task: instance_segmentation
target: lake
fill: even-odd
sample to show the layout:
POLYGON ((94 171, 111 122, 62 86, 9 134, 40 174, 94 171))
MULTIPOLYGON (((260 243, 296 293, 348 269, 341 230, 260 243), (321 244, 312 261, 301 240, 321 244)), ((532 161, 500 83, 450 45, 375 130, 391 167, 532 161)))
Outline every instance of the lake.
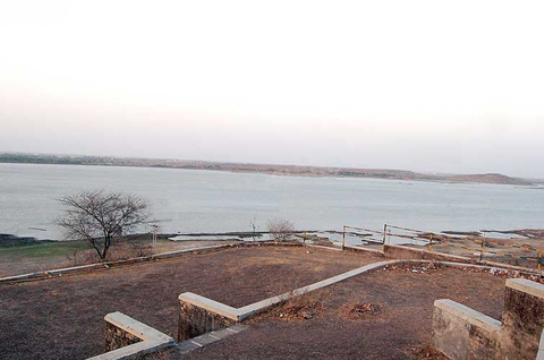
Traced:
POLYGON ((502 230, 544 227, 544 191, 522 186, 386 180, 374 179, 294 177, 258 174, 158 168, 24 164, 0 164, 0 232, 44 239, 62 239, 61 230, 53 223, 63 212, 56 198, 83 190, 101 189, 131 193, 148 199, 154 218, 159 219, 161 233, 252 231, 251 223, 255 219, 257 231, 266 231, 266 221, 280 218, 292 221, 299 230, 342 230, 342 225, 361 226, 379 230, 386 223, 435 232, 447 230, 466 231, 487 229, 502 230))

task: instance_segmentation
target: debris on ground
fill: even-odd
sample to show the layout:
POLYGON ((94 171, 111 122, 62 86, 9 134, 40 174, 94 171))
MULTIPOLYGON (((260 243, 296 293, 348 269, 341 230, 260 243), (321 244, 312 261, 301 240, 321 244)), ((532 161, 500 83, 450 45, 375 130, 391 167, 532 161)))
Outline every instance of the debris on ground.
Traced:
POLYGON ((291 299, 271 313, 272 317, 286 321, 311 320, 324 312, 326 308, 324 302, 313 298, 307 298, 303 296, 294 298, 291 299))
POLYGON ((421 360, 447 360, 448 358, 444 355, 436 350, 430 345, 425 345, 410 349, 409 349, 408 353, 410 358, 421 360))
POLYGON ((382 307, 377 304, 373 303, 351 303, 346 305, 340 309, 340 313, 341 317, 351 320, 356 320, 379 314, 382 312, 382 307))
MULTIPOLYGON (((452 267, 471 273, 486 273, 496 277, 509 278, 522 278, 544 284, 544 274, 537 274, 523 273, 519 271, 505 268, 485 266, 475 267, 468 264, 466 266, 452 267)), ((391 271, 398 271, 406 273, 411 273, 415 275, 421 275, 433 273, 433 270, 440 269, 453 268, 450 266, 433 262, 432 261, 427 263, 406 263, 387 265, 382 268, 382 272, 391 271)))
POLYGON ((405 263, 389 265, 384 267, 384 271, 391 270, 406 272, 410 272, 414 274, 426 274, 430 273, 438 267, 433 262, 429 262, 427 263, 405 263))

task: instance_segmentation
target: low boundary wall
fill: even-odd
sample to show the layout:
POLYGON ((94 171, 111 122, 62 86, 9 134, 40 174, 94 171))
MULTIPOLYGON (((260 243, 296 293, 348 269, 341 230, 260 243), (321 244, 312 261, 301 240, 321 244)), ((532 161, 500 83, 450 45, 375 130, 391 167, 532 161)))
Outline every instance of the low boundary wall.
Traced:
POLYGON ((125 260, 112 261, 80 266, 63 268, 33 273, 19 275, 0 278, 0 284, 5 283, 16 283, 21 282, 43 280, 54 277, 68 275, 79 274, 99 270, 106 270, 114 267, 125 266, 151 261, 180 257, 189 255, 210 253, 230 248, 247 247, 276 246, 287 246, 301 247, 305 245, 301 243, 286 242, 274 243, 271 241, 257 241, 255 242, 246 242, 235 244, 226 244, 194 248, 172 251, 144 257, 133 258, 125 260))
MULTIPOLYGON (((78 274, 101 270, 107 270, 114 267, 125 266, 156 260, 180 257, 197 254, 204 254, 219 251, 230 248, 271 246, 316 247, 331 250, 342 250, 335 248, 305 244, 301 242, 284 242, 264 241, 248 242, 250 241, 236 244, 227 244, 186 249, 162 253, 150 256, 80 266, 57 269, 39 272, 6 277, 0 278, 0 285, 4 283, 8 284, 21 282, 43 280, 59 276, 78 274)), ((384 244, 381 251, 379 250, 346 245, 343 250, 372 253, 373 255, 396 259, 413 259, 446 261, 479 264, 500 268, 504 268, 536 274, 542 274, 544 273, 531 269, 504 264, 486 261, 479 261, 476 259, 431 251, 423 249, 419 249, 396 245, 384 244)))
POLYGON ((434 305, 433 322, 433 344, 436 350, 440 351, 452 360, 492 360, 499 359, 508 360, 544 358, 544 352, 539 349, 544 348, 542 335, 544 328, 544 285, 525 279, 508 279, 505 286, 504 305, 502 317, 502 323, 463 305, 450 300, 437 300, 434 305))
POLYGON ((438 300, 434 302, 433 325, 433 346, 451 359, 496 359, 498 346, 500 341, 501 325, 500 321, 491 318, 481 313, 456 302, 449 300, 438 300))
POLYGON ((350 247, 351 250, 378 252, 387 258, 402 259, 418 259, 455 262, 469 264, 474 264, 508 270, 517 271, 524 273, 538 275, 544 275, 544 272, 534 269, 485 260, 460 256, 423 249, 419 249, 405 246, 397 245, 384 244, 381 252, 376 250, 357 247, 350 247))
MULTIPOLYGON (((441 300, 435 304, 435 315, 443 321, 436 326, 436 335, 448 333, 448 326, 466 327, 468 331, 450 337, 462 345, 455 353, 479 354, 476 358, 495 358, 491 355, 497 348, 497 342, 503 354, 513 354, 503 358, 507 360, 520 358, 524 354, 539 354, 539 359, 544 360, 544 345, 539 346, 544 320, 544 285, 537 284, 540 290, 523 291, 519 294, 519 288, 533 288, 533 282, 522 279, 506 281, 517 281, 505 295, 505 304, 512 297, 509 313, 505 311, 501 330, 497 331, 497 321, 464 306, 450 301, 441 300), (532 320, 527 321, 527 316, 523 309, 516 309, 515 304, 525 303, 531 311, 532 320), (522 336, 518 330, 504 331, 505 324, 512 323, 512 329, 522 330, 527 327, 522 336), (539 300, 527 300, 527 293, 536 296, 539 300), (521 348, 517 345, 521 340, 525 345, 521 348), (496 339, 500 332, 500 340, 496 339)), ((192 293, 184 293, 179 296, 180 305, 178 333, 178 341, 191 340, 193 345, 195 337, 220 331, 238 324, 248 318, 292 298, 386 266, 403 263, 426 263, 433 262, 444 266, 485 269, 497 268, 501 271, 516 271, 542 275, 542 273, 528 269, 496 263, 483 262, 485 266, 473 264, 474 259, 401 246, 385 244, 382 251, 349 246, 344 250, 368 252, 398 260, 388 260, 364 266, 313 284, 261 301, 239 308, 235 308, 192 293)), ((107 353, 91 358, 92 360, 129 359, 175 345, 172 338, 129 317, 118 312, 106 315, 106 347, 107 353)), ((313 246, 297 242, 247 242, 242 243, 187 249, 163 253, 147 257, 54 270, 16 276, 0 278, 0 284, 44 279, 65 274, 73 274, 161 259, 173 258, 188 255, 209 253, 229 248, 271 246, 313 246)), ((439 347, 446 347, 438 340, 439 347)), ((326 249, 339 250, 334 248, 322 247, 326 249)))
POLYGON ((504 356, 504 359, 510 360, 519 359, 535 359, 538 352, 541 334, 544 328, 544 285, 524 279, 508 279, 506 283, 502 321, 501 345, 504 356))
POLYGON ((178 332, 178 341, 182 341, 209 331, 215 331, 236 323, 239 323, 250 317, 288 300, 288 299, 308 293, 345 280, 358 275, 369 272, 382 267, 398 263, 413 262, 409 260, 390 260, 367 265, 330 278, 286 293, 239 308, 234 308, 224 304, 190 292, 183 293, 179 296, 180 306, 180 310, 178 332))
POLYGON ((119 312, 114 312, 105 316, 106 326, 106 353, 91 358, 88 360, 119 360, 132 359, 138 356, 142 356, 175 345, 174 339, 150 327, 119 312))
POLYGON ((419 259, 430 260, 449 261, 453 261, 463 263, 476 263, 477 260, 466 257, 446 254, 428 250, 396 245, 384 244, 383 247, 383 253, 386 258, 407 259, 419 259))
MULTIPOLYGON (((216 331, 233 324, 240 323, 253 316, 290 299, 346 280, 355 276, 370 272, 388 266, 398 264, 420 264, 431 263, 431 260, 398 259, 400 260, 387 260, 367 265, 330 278, 280 295, 239 308, 235 308, 190 292, 183 293, 179 296, 180 306, 178 332, 178 341, 182 341, 205 333, 209 331, 216 331)), ((473 268, 484 270, 491 269, 491 267, 453 262, 439 261, 434 261, 435 264, 452 267, 473 268)))

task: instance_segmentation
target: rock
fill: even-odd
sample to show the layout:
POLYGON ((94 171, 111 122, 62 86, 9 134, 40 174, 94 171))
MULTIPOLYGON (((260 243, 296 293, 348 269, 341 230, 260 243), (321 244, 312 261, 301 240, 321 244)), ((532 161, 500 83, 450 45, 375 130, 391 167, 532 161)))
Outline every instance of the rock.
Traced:
POLYGON ((302 315, 304 319, 312 319, 314 316, 314 312, 312 311, 306 311, 308 312, 304 311, 302 315))

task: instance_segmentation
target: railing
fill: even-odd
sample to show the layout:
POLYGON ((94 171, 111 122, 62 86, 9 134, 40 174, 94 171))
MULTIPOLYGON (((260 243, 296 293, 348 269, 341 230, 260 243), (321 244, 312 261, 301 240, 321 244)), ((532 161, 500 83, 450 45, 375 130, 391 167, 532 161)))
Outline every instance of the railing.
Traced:
POLYGON ((505 239, 489 237, 490 232, 485 231, 452 233, 454 232, 435 232, 419 230, 385 223, 383 231, 374 230, 363 227, 344 225, 342 231, 342 248, 346 247, 346 239, 353 237, 359 238, 367 244, 392 244, 402 246, 421 248, 431 251, 468 257, 481 261, 488 261, 505 263, 511 265, 533 268, 540 270, 544 269, 544 239, 526 238, 509 238, 505 239))
POLYGON ((344 225, 342 231, 342 249, 344 249, 346 245, 346 237, 356 237, 365 242, 366 243, 383 244, 385 239, 384 232, 361 227, 357 227, 348 225, 344 225))

